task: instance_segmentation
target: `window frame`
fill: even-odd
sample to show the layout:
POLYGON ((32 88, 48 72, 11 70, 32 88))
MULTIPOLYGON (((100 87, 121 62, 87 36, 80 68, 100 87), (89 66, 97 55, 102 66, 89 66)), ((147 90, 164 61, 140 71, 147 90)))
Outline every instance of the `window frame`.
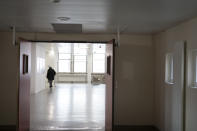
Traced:
POLYGON ((73 74, 87 74, 87 65, 88 64, 87 61, 87 54, 85 55, 79 55, 81 54, 75 55, 74 48, 75 44, 89 44, 87 43, 70 43, 71 47, 71 51, 70 52, 72 53, 66 53, 58 52, 58 73, 73 74), (75 63, 75 56, 86 56, 86 60, 85 65, 86 63, 86 70, 85 68, 86 71, 84 72, 76 72, 74 71, 75 63), (70 72, 59 72, 59 60, 70 60, 70 72), (59 54, 70 54, 70 59, 59 59, 59 54))
POLYGON ((165 58, 165 83, 170 85, 174 84, 174 57, 173 53, 166 53, 165 58))
POLYGON ((72 61, 73 61, 72 65, 73 63, 72 67, 73 71, 72 69, 72 73, 77 74, 87 74, 87 68, 88 64, 87 62, 88 48, 89 48, 88 45, 89 47, 88 43, 73 43, 72 46, 72 61), (86 66, 85 72, 75 72, 75 56, 85 56, 86 58, 85 62, 86 66), (81 44, 86 44, 87 45, 86 54, 80 54, 76 53, 75 55, 75 44, 79 46, 81 44))
POLYGON ((88 65, 87 60, 87 55, 77 55, 78 56, 85 56, 86 58, 85 62, 86 66, 85 72, 75 72, 75 57, 76 55, 73 55, 73 73, 80 74, 78 73, 82 74, 86 74, 87 72, 87 63, 88 65))
POLYGON ((197 50, 192 50, 192 54, 191 52, 192 57, 190 58, 192 58, 191 61, 191 75, 192 73, 191 77, 192 75, 191 82, 191 87, 193 88, 197 88, 197 50))
POLYGON ((72 52, 70 53, 64 53, 58 52, 58 73, 72 73, 72 52), (70 62, 70 71, 68 72, 60 72, 59 69, 59 61, 61 60, 69 60, 70 62), (59 56, 61 54, 70 54, 70 59, 60 59, 59 56))

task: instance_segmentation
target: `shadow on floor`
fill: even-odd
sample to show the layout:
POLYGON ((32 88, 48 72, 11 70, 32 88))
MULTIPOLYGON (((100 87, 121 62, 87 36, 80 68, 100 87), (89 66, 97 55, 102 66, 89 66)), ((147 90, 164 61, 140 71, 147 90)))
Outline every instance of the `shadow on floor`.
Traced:
POLYGON ((14 125, 8 125, 4 126, 0 126, 0 131, 16 131, 16 126, 14 125))

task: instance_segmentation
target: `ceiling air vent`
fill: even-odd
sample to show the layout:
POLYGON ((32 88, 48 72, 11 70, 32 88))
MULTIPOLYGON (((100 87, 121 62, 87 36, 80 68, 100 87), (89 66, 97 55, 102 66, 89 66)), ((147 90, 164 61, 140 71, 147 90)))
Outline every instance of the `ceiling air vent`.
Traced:
POLYGON ((56 33, 82 33, 82 24, 52 24, 53 28, 56 33))

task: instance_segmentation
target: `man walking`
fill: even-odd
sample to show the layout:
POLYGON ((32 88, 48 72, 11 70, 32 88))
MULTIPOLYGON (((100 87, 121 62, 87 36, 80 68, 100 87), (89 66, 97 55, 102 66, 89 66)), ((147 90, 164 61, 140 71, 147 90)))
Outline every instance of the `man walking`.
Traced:
POLYGON ((52 87, 52 83, 56 74, 55 70, 51 67, 50 66, 47 72, 47 78, 49 83, 50 89, 52 87))

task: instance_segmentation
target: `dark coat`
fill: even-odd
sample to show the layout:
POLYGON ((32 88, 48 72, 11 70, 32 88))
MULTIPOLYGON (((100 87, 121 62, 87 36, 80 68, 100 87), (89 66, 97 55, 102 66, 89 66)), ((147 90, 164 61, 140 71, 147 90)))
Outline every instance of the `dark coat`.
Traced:
POLYGON ((54 77, 56 74, 55 70, 50 67, 47 72, 47 79, 50 81, 54 80, 54 77))

